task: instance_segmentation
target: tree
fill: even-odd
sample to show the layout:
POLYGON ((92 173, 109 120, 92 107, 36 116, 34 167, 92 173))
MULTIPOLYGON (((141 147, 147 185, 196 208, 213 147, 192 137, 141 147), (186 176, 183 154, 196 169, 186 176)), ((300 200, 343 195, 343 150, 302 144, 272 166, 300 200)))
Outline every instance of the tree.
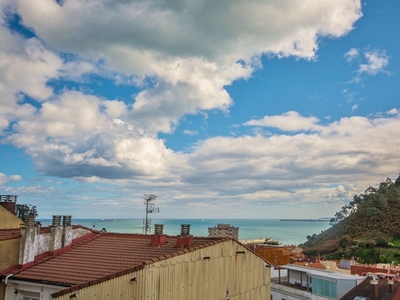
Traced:
POLYGON ((16 216, 25 222, 26 218, 30 216, 32 216, 37 217, 38 215, 36 206, 32 206, 31 204, 17 204, 16 207, 16 216))

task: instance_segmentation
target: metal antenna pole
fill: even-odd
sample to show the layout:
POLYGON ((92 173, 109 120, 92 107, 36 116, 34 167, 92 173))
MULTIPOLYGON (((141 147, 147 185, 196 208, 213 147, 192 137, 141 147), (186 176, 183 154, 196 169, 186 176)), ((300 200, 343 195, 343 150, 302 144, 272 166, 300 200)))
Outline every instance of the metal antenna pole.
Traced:
POLYGON ((149 217, 149 213, 158 212, 159 212, 159 208, 154 206, 155 204, 154 202, 157 197, 157 196, 152 194, 150 195, 144 194, 144 203, 146 206, 146 217, 143 221, 144 225, 143 229, 143 233, 148 234, 152 233, 151 232, 151 220, 149 217))

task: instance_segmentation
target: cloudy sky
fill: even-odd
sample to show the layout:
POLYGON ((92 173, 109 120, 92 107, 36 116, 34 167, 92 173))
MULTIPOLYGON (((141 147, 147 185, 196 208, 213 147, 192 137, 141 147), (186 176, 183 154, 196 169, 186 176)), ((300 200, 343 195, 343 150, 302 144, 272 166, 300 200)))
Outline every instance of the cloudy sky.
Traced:
POLYGON ((49 218, 53 214, 71 214, 76 218, 140 218, 144 216, 143 194, 156 194, 160 212, 155 218, 307 218, 330 217, 357 194, 389 177, 395 179, 400 171, 400 133, 399 22, 400 1, 318 0, 173 0, 169 1, 155 0, 0 0, 0 194, 19 195, 19 203, 37 205, 40 218, 49 218))

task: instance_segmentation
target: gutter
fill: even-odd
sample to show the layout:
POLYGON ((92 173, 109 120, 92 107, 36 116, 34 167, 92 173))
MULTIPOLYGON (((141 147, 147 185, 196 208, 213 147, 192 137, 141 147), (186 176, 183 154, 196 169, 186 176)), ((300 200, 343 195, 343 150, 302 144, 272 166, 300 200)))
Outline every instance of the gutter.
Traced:
POLYGON ((5 281, 5 285, 8 285, 8 279, 15 274, 10 274, 6 276, 5 281))

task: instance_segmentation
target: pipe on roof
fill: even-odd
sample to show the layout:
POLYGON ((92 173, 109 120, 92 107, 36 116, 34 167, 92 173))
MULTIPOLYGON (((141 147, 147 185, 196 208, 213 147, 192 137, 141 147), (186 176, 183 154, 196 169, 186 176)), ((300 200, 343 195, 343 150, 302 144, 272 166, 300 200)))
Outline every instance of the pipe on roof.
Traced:
POLYGON ((15 274, 10 274, 6 276, 5 281, 5 285, 8 285, 8 279, 15 274))

